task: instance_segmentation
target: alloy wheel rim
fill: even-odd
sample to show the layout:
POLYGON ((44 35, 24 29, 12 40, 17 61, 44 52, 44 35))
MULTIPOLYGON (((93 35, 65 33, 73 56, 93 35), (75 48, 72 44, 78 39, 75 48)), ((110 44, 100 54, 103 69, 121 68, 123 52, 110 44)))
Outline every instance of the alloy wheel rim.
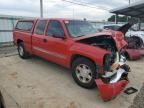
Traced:
POLYGON ((76 75, 79 80, 83 83, 89 83, 92 79, 92 72, 89 66, 88 66, 84 64, 79 64, 76 68, 76 75))
POLYGON ((20 56, 23 56, 24 52, 23 48, 20 46, 19 48, 19 52, 20 56))

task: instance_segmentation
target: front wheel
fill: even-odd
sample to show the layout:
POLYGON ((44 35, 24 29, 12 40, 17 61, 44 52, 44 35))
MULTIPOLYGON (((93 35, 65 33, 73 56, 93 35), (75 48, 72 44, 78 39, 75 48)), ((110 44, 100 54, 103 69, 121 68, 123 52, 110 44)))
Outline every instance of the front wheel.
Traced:
POLYGON ((89 89, 94 88, 95 86, 96 71, 96 67, 94 63, 88 59, 86 58, 81 57, 79 58, 78 58, 75 60, 74 61, 72 64, 72 75, 76 83, 82 87, 89 89))

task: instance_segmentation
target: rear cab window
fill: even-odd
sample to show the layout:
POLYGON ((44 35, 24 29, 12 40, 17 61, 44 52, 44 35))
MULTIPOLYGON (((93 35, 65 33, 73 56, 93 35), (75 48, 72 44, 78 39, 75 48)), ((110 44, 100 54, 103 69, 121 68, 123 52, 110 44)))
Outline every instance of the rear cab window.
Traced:
POLYGON ((17 26, 16 24, 15 30, 26 31, 27 32, 31 32, 34 25, 34 21, 33 20, 29 20, 27 21, 18 21, 17 26))

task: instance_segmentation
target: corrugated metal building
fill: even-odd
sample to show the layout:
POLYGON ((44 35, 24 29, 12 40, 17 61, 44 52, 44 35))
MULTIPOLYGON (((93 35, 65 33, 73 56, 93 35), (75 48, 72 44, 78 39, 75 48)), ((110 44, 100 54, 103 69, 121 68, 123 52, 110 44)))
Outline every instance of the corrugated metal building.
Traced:
POLYGON ((0 43, 11 42, 13 41, 13 37, 12 32, 15 25, 18 20, 20 19, 27 18, 25 17, 12 16, 8 15, 0 15, 0 43))

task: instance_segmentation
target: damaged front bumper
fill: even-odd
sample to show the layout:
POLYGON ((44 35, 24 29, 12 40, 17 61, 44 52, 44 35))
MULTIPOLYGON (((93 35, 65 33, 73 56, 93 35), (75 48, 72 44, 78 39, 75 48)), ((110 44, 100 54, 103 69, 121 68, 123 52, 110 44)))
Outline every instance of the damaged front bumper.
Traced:
POLYGON ((120 93, 125 87, 128 83, 128 81, 124 80, 118 81, 117 83, 109 84, 105 84, 101 79, 97 79, 95 80, 98 88, 100 92, 100 94, 103 100, 106 101, 112 100, 114 98, 119 94, 120 94, 120 93))
POLYGON ((104 101, 108 101, 113 99, 114 98, 119 94, 121 93, 128 83, 128 73, 130 70, 129 66, 125 64, 125 60, 124 59, 126 58, 121 57, 121 60, 117 66, 117 70, 116 68, 115 72, 108 72, 112 74, 110 75, 104 75, 97 79, 95 79, 96 84, 101 96, 104 101))

